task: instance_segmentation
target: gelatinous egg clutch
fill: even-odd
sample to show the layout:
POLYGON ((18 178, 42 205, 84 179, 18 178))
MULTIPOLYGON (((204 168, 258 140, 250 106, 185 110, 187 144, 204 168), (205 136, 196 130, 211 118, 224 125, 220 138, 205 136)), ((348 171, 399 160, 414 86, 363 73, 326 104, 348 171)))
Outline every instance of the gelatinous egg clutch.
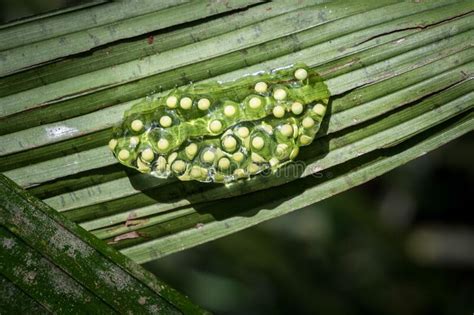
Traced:
POLYGON ((174 89, 166 96, 152 100, 147 100, 133 106, 125 115, 121 125, 115 128, 113 137, 108 144, 118 160, 125 165, 160 178, 166 178, 173 175, 182 180, 195 180, 203 182, 228 182, 260 173, 265 170, 275 171, 296 157, 301 146, 309 145, 313 141, 325 113, 330 94, 326 86, 318 74, 305 65, 300 64, 292 66, 242 77, 234 81, 224 83, 192 84, 174 89))

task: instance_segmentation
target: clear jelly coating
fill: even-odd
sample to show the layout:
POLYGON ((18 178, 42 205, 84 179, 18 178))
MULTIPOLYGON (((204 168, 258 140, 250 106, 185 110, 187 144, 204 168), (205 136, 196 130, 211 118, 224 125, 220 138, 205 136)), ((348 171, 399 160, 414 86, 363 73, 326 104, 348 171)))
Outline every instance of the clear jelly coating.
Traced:
POLYGON ((295 158, 299 151, 299 147, 308 145, 313 141, 325 114, 330 94, 322 79, 315 71, 303 64, 297 64, 292 66, 245 76, 230 82, 220 83, 191 84, 174 89, 165 96, 138 103, 125 113, 122 123, 114 129, 114 134, 109 143, 110 148, 120 163, 160 178, 175 176, 181 180, 195 180, 203 182, 229 182, 242 178, 247 178, 268 169, 274 171, 295 158))

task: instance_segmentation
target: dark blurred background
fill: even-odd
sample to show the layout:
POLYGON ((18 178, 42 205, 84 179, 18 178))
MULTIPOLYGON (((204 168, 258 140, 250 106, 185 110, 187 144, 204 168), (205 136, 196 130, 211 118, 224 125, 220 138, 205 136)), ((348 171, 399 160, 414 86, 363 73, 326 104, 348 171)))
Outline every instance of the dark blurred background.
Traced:
MULTIPOLYGON (((474 310, 474 138, 472 133, 368 183, 307 208, 210 243, 146 264, 147 268, 174 287, 188 295, 197 303, 217 314, 409 314, 473 314, 474 310)), ((83 3, 96 1, 70 0, 0 0, 0 23, 83 3)))

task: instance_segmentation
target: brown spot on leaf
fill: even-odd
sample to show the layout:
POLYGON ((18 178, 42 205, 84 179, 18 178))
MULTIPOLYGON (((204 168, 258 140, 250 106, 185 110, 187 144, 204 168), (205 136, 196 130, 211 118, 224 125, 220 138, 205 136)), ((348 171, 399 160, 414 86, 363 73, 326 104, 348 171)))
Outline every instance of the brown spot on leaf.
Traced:
POLYGON ((7 249, 9 249, 13 248, 14 244, 14 240, 10 238, 4 238, 2 241, 2 246, 7 249))
POLYGON ((141 219, 137 220, 127 220, 125 223, 125 225, 126 227, 131 226, 139 225, 147 222, 149 220, 147 219, 141 219))
POLYGON ((137 215, 136 214, 134 211, 131 211, 128 216, 127 219, 128 220, 130 220, 136 218, 137 215))
POLYGON ((152 35, 148 36, 147 41, 147 43, 151 45, 151 43, 152 45, 154 41, 154 37, 155 36, 152 35))
POLYGON ((195 227, 197 228, 195 229, 200 229, 205 226, 204 225, 203 223, 202 223, 197 223, 195 227))
POLYGON ((112 243, 114 243, 118 242, 122 240, 129 239, 137 238, 141 236, 138 232, 134 231, 119 235, 115 237, 114 238, 112 243))
POLYGON ((24 279, 26 283, 30 284, 34 283, 33 282, 36 277, 36 272, 32 271, 28 271, 30 272, 27 272, 24 279))

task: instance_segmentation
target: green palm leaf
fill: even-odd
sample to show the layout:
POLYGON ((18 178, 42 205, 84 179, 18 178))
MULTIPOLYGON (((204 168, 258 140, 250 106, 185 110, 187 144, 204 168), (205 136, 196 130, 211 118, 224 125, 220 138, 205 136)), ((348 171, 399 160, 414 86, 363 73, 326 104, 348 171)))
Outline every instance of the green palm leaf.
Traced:
POLYGON ((144 1, 142 8, 130 7, 131 1, 108 3, 0 27, 0 63, 0 169, 5 175, 53 208, 137 262, 141 263, 207 242, 301 208, 363 183, 473 130, 473 1, 400 2, 396 1, 278 1, 266 3, 236 0, 227 2, 203 1, 160 2, 144 1), (121 120, 125 110, 149 95, 162 95, 176 86, 201 81, 230 80, 246 74, 291 64, 302 61, 322 75, 332 95, 328 113, 314 143, 300 152, 299 162, 285 167, 286 176, 257 177, 230 185, 208 184, 151 178, 121 167, 106 147, 112 126, 121 120), (114 13, 102 15, 89 25, 83 23, 109 7, 114 13))

